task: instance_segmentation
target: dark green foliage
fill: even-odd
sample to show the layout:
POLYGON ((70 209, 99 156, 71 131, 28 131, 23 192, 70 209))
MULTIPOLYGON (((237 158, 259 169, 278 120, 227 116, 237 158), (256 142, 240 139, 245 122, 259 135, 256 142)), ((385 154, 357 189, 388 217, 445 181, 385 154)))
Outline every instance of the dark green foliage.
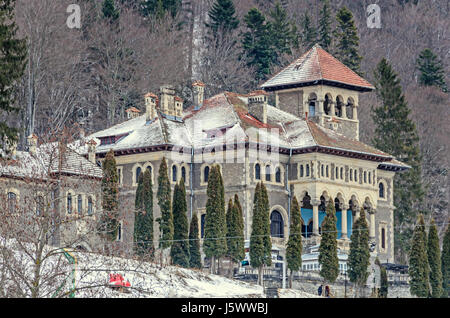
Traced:
POLYGON ((287 267, 290 271, 291 275, 289 280, 291 289, 292 287, 292 275, 294 271, 298 271, 302 265, 302 229, 303 221, 301 217, 301 213, 299 204, 295 195, 292 200, 291 210, 290 215, 290 226, 289 237, 286 250, 286 255, 287 267))
POLYGON ((387 61, 383 58, 374 72, 377 98, 380 105, 372 108, 372 117, 375 124, 375 131, 372 143, 375 147, 391 155, 412 167, 407 171, 396 174, 394 180, 394 204, 396 208, 394 224, 398 229, 395 233, 395 243, 397 262, 405 262, 411 236, 411 230, 424 194, 421 181, 421 158, 419 144, 419 139, 414 122, 409 118, 410 110, 403 94, 399 79, 387 61))
POLYGON ((441 266, 443 282, 443 297, 448 297, 450 293, 450 228, 448 225, 443 241, 443 245, 441 255, 441 266))
POLYGON ((145 16, 154 15, 159 18, 162 18, 166 12, 170 13, 172 17, 175 17, 181 8, 181 0, 142 0, 140 8, 141 14, 145 16))
POLYGON ((202 268, 200 248, 199 235, 198 218, 196 214, 194 212, 194 214, 191 221, 189 235, 189 267, 191 268, 195 268, 200 269, 202 268))
POLYGON ((448 90, 445 79, 445 75, 442 63, 432 51, 428 48, 427 48, 420 52, 419 58, 417 60, 417 67, 420 72, 419 83, 424 86, 435 86, 441 89, 442 91, 447 92, 448 90))
POLYGON ((211 22, 207 25, 215 36, 220 29, 223 33, 227 33, 237 28, 239 24, 239 21, 235 13, 235 8, 232 0, 217 0, 212 6, 208 13, 211 22))
POLYGON ((118 10, 115 7, 114 0, 104 0, 103 3, 102 8, 102 12, 104 17, 109 19, 112 21, 114 21, 118 19, 120 14, 118 10))
POLYGON ((153 240, 153 195, 151 175, 150 171, 147 168, 145 172, 140 174, 139 179, 138 186, 136 190, 135 207, 134 239, 134 247, 137 255, 143 256, 146 255, 153 256, 154 251, 153 240))
POLYGON ((318 34, 319 43, 323 49, 328 50, 331 44, 332 39, 331 36, 332 33, 331 28, 331 10, 329 0, 325 0, 322 9, 320 13, 319 26, 319 36, 318 34))
POLYGON ((369 232, 365 214, 364 208, 361 208, 360 217, 354 222, 351 236, 350 251, 348 259, 348 273, 350 281, 361 287, 366 283, 369 274, 368 269, 370 264, 369 237, 369 232))
POLYGON ((174 241, 171 247, 171 255, 172 261, 174 265, 178 265, 187 268, 189 265, 189 243, 188 239, 189 235, 189 225, 187 215, 187 209, 185 185, 184 186, 185 181, 182 177, 179 184, 175 185, 173 196, 173 215, 174 235, 173 237, 174 241))
POLYGON ((103 176, 101 184, 102 190, 102 215, 100 221, 100 226, 99 231, 107 240, 112 241, 116 240, 118 233, 118 227, 119 223, 118 218, 119 200, 118 177, 115 158, 114 157, 114 153, 111 149, 107 154, 103 163, 103 176))
POLYGON ((310 49, 317 41, 317 30, 313 23, 312 22, 310 17, 308 13, 306 12, 305 12, 301 23, 303 32, 302 35, 302 41, 303 45, 306 49, 310 49))
POLYGON ((338 25, 334 32, 337 48, 336 47, 335 57, 345 65, 354 71, 359 74, 360 72, 360 65, 362 57, 359 54, 359 39, 356 26, 354 21, 352 12, 348 9, 346 7, 342 7, 337 13, 336 18, 338 25))
POLYGON ((380 281, 379 298, 387 298, 388 294, 388 280, 386 268, 385 268, 382 266, 380 266, 380 281))
POLYGON ((15 0, 0 0, 0 92, 0 149, 6 148, 6 150, 15 142, 19 139, 17 138, 18 130, 7 124, 6 118, 6 114, 19 112, 19 108, 15 106, 15 94, 16 84, 21 78, 24 72, 27 63, 26 59, 27 55, 26 39, 16 39, 17 27, 14 18, 14 14, 15 0), (7 141, 7 145, 2 143, 7 141))
POLYGON ((322 226, 322 233, 321 240, 319 248, 319 263, 321 266, 320 274, 326 282, 334 283, 337 278, 339 273, 339 267, 337 251, 337 230, 336 223, 337 221, 334 202, 330 199, 327 205, 326 211, 326 215, 323 221, 322 226))
POLYGON ((439 298, 443 295, 442 282, 441 259, 440 253, 439 240, 436 224, 432 218, 428 234, 427 245, 427 253, 429 266, 430 270, 430 274, 429 278, 431 287, 431 296, 434 298, 439 298))
POLYGON ((242 208, 239 201, 237 193, 234 198, 234 205, 231 198, 229 202, 226 218, 227 222, 227 256, 234 262, 238 262, 242 261, 245 257, 244 236, 244 225, 242 212, 242 208))
POLYGON ((424 219, 422 214, 420 214, 416 225, 413 234, 410 252, 409 263, 410 289, 411 294, 420 297, 428 297, 430 292, 429 285, 429 266, 426 247, 426 235, 424 219))
POLYGON ((214 165, 210 170, 208 181, 206 210, 204 234, 204 242, 203 246, 206 257, 220 258, 226 254, 226 223, 224 189, 219 167, 214 165))
POLYGON ((167 159, 163 158, 159 168, 158 185, 158 189, 157 193, 158 203, 161 213, 161 217, 157 219, 160 227, 160 248, 164 249, 170 247, 172 243, 174 231, 173 218, 171 200, 171 190, 166 160, 167 159))

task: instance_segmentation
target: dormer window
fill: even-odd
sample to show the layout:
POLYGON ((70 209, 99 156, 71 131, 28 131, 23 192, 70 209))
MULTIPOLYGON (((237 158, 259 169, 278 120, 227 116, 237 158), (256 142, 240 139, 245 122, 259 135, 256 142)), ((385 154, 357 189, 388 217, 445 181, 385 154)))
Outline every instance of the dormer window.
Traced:
POLYGON ((100 146, 105 145, 114 144, 121 139, 129 135, 129 133, 124 133, 126 134, 115 135, 117 136, 111 136, 99 137, 100 141, 101 141, 100 146))

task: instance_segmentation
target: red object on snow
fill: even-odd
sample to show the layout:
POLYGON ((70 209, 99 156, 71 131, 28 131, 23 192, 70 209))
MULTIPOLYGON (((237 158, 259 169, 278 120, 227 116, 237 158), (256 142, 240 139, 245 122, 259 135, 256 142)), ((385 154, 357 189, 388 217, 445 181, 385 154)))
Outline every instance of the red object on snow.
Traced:
POLYGON ((110 274, 109 277, 110 277, 109 281, 109 285, 112 287, 129 287, 132 285, 128 282, 130 281, 125 281, 125 280, 121 274, 110 274))

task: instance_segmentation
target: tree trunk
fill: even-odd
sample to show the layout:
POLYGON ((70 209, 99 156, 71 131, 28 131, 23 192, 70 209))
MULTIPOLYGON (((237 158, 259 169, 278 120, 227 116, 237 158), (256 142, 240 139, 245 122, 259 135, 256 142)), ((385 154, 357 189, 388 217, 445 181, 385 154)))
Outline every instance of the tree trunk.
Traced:
POLYGON ((289 280, 289 288, 292 289, 293 272, 292 268, 290 271, 289 280))
POLYGON ((210 272, 211 274, 215 274, 215 257, 213 256, 211 257, 210 266, 210 272))
POLYGON ((264 266, 262 264, 258 269, 258 283, 260 286, 264 286, 263 283, 264 283, 263 280, 263 270, 264 266))
POLYGON ((233 260, 232 260, 230 256, 230 262, 229 275, 228 275, 230 279, 233 278, 234 264, 233 260))

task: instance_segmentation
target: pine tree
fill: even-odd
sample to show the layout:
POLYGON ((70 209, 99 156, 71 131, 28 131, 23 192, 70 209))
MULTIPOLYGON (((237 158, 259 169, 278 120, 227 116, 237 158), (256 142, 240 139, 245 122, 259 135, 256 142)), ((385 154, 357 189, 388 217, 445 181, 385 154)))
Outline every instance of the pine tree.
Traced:
POLYGON ((114 157, 114 153, 111 149, 106 155, 103 165, 103 176, 101 185, 102 189, 102 215, 100 221, 100 232, 107 240, 112 241, 116 240, 118 233, 118 229, 119 223, 118 218, 119 200, 118 177, 115 158, 114 157))
POLYGON ((174 230, 172 209, 171 198, 171 190, 166 160, 167 159, 163 158, 159 168, 158 187, 157 196, 158 200, 158 204, 160 208, 161 213, 161 217, 157 219, 160 227, 160 248, 163 249, 169 248, 172 244, 174 230))
POLYGON ((170 13, 172 17, 175 17, 181 8, 181 0, 142 0, 140 6, 140 11, 143 16, 155 15, 159 19, 163 17, 166 12, 170 13))
POLYGON ((153 239, 153 189, 150 171, 147 168, 145 172, 140 174, 139 179, 138 186, 136 190, 135 207, 134 241, 136 254, 141 256, 148 255, 152 257, 154 252, 153 239))
POLYGON ((332 31, 331 30, 331 10, 329 0, 324 0, 324 3, 322 9, 320 13, 319 26, 319 43, 323 49, 327 50, 330 48, 332 39, 331 36, 332 31))
POLYGON ((442 61, 438 60, 437 56, 428 48, 421 51, 417 61, 417 67, 420 72, 419 83, 424 86, 435 86, 439 88, 444 92, 447 92, 448 90, 445 79, 445 73, 443 68, 442 61))
POLYGON ((220 263, 220 258, 226 254, 227 247, 226 244, 226 223, 224 191, 223 183, 219 167, 214 165, 210 170, 210 174, 208 179, 205 224, 203 249, 206 257, 211 258, 211 271, 215 274, 215 262, 216 258, 220 263))
POLYGON ((421 182, 421 158, 419 144, 419 139, 414 122, 409 117, 410 112, 397 76, 387 61, 383 58, 374 71, 376 91, 380 106, 372 108, 372 118, 375 124, 375 131, 372 143, 375 147, 391 155, 412 167, 407 171, 394 175, 394 205, 396 209, 394 216, 394 226, 399 229, 395 233, 395 243, 396 255, 399 262, 405 262, 411 236, 413 223, 424 194, 421 182))
POLYGON ((323 221, 322 226, 322 233, 321 240, 319 248, 319 263, 321 266, 320 275, 324 278, 325 282, 333 283, 337 278, 339 274, 339 265, 337 251, 337 228, 336 224, 337 220, 336 216, 335 207, 333 201, 330 199, 327 205, 326 211, 326 215, 323 221))
POLYGON ((356 285, 360 290, 365 284, 369 275, 368 268, 370 264, 369 237, 368 225, 366 220, 364 208, 361 208, 360 217, 354 222, 351 236, 350 251, 348 259, 348 273, 350 281, 356 284, 356 285))
MULTIPOLYGON (((15 106, 15 91, 17 82, 22 78, 27 63, 26 59, 27 55, 26 39, 17 39, 17 26, 15 22, 14 14, 15 0, 0 0, 0 52, 1 50, 0 59, 0 114, 2 114, 0 118, 0 149, 8 150, 13 143, 17 142, 18 138, 18 130, 7 123, 5 115, 11 113, 18 113, 19 108, 15 106)), ((27 132, 30 134, 33 132, 27 132)))
POLYGON ((317 41, 317 30, 310 18, 309 13, 305 12, 301 23, 303 31, 302 38, 302 42, 304 47, 307 49, 311 48, 317 41))
MULTIPOLYGON (((230 259, 233 264, 242 261, 245 257, 244 234, 244 228, 242 210, 237 193, 234 198, 235 201, 233 205, 233 202, 231 198, 229 201, 226 219, 227 221, 227 255, 230 259)), ((232 273, 230 270, 230 275, 232 273)))
POLYGON ((415 227, 412 239, 409 261, 410 293, 419 297, 428 297, 430 292, 429 287, 429 267, 426 246, 426 236, 424 219, 422 214, 419 214, 418 221, 415 227))
POLYGON ((250 240, 250 265, 255 268, 258 268, 258 284, 263 285, 263 279, 262 272, 264 265, 271 266, 271 251, 272 247, 271 245, 270 230, 269 209, 267 191, 263 183, 261 182, 256 185, 253 206, 252 230, 250 240))
POLYGON ((302 229, 303 221, 301 217, 301 213, 299 204, 295 195, 292 200, 291 211, 291 215, 289 237, 286 250, 286 255, 287 267, 290 271, 289 282, 289 288, 292 288, 293 271, 297 271, 301 268, 302 264, 302 229))
POLYGON ((334 32, 334 36, 336 40, 337 44, 337 49, 335 53, 336 58, 344 64, 355 72, 360 74, 360 65, 362 57, 359 54, 359 39, 356 26, 354 21, 352 12, 348 9, 346 7, 342 7, 337 13, 336 17, 338 24, 337 28, 334 32))
POLYGON ((195 268, 200 269, 202 268, 200 248, 199 237, 198 218, 196 214, 194 214, 191 221, 189 233, 189 267, 191 268, 195 268))
POLYGON ((173 195, 173 206, 174 238, 173 236, 174 241, 171 247, 171 255, 172 261, 174 265, 178 265, 186 268, 189 267, 189 243, 188 239, 189 235, 189 225, 187 215, 187 209, 185 185, 184 186, 185 181, 182 177, 180 181, 175 187, 173 195))
POLYGON ((119 12, 116 8, 115 5, 114 0, 104 0, 103 3, 102 8, 102 12, 104 17, 110 19, 111 23, 112 22, 116 21, 119 17, 119 12))
POLYGON ((430 274, 429 279, 431 287, 431 296, 434 298, 439 298, 443 295, 442 280, 442 275, 440 254, 439 239, 437 230, 436 225, 434 220, 432 218, 428 234, 427 245, 427 253, 429 266, 430 270, 430 274))
POLYGON ((448 298, 450 293, 450 227, 448 226, 444 236, 443 243, 443 245, 441 253, 441 266, 443 282, 443 297, 448 298))
POLYGON ((239 24, 239 21, 235 13, 235 8, 232 0, 217 0, 212 6, 208 13, 211 22, 205 25, 212 31, 214 37, 220 29, 223 33, 229 33, 237 28, 239 24))

